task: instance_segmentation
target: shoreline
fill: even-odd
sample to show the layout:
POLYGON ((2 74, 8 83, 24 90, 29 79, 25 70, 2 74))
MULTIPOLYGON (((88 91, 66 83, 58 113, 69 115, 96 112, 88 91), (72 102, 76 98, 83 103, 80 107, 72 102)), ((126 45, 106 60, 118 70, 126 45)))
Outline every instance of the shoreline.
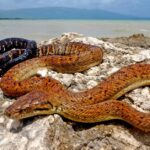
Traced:
POLYGON ((43 40, 47 40, 50 38, 54 38, 59 36, 63 33, 66 33, 71 31, 79 33, 81 33, 86 36, 97 37, 103 37, 107 38, 112 37, 112 38, 117 37, 131 36, 132 35, 136 33, 136 34, 140 34, 142 33, 146 36, 150 36, 150 21, 122 21, 118 20, 114 21, 108 20, 91 20, 93 21, 85 20, 87 21, 79 20, 0 20, 0 31, 1 35, 0 36, 0 40, 5 38, 12 37, 23 37, 27 39, 31 39, 36 41, 39 42, 43 40))

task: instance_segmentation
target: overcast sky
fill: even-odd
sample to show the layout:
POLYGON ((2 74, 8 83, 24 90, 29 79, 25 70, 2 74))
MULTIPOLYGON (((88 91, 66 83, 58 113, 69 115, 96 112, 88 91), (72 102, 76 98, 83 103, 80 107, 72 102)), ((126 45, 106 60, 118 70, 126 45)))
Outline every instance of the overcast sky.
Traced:
POLYGON ((111 11, 115 12, 119 12, 119 13, 132 15, 137 16, 150 17, 150 0, 0 0, 0 9, 11 9, 26 8, 41 7, 54 6, 58 6, 73 7, 80 8, 97 9, 102 9, 111 11))

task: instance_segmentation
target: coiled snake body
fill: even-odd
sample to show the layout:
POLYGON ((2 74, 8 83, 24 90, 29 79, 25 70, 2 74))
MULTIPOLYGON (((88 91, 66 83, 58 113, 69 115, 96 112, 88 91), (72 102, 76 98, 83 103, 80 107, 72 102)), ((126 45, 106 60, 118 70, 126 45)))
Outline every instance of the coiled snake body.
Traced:
POLYGON ((37 45, 35 41, 31 40, 28 40, 23 38, 8 38, 0 41, 0 76, 2 75, 10 68, 14 65, 29 58, 34 57, 35 57, 37 49, 37 45))
POLYGON ((5 114, 11 118, 20 119, 38 115, 52 114, 56 113, 61 115, 69 119, 79 122, 83 122, 87 123, 98 122, 114 119, 121 119, 146 132, 150 132, 150 114, 146 113, 140 112, 125 102, 116 100, 127 92, 131 90, 141 86, 150 85, 150 64, 136 64, 125 67, 116 72, 93 88, 85 91, 76 93, 68 90, 58 81, 49 77, 44 77, 34 76, 39 68, 48 67, 57 71, 69 73, 72 73, 85 70, 91 67, 100 63, 102 59, 102 49, 96 46, 89 45, 81 43, 73 42, 62 45, 50 45, 44 47, 46 48, 41 48, 43 52, 47 53, 52 53, 53 55, 50 55, 31 59, 16 65, 7 72, 3 77, 1 81, 0 86, 3 91, 5 95, 16 97, 16 96, 20 96, 15 103, 10 106, 6 109, 5 114), (61 53, 63 55, 55 55, 57 53, 61 53))

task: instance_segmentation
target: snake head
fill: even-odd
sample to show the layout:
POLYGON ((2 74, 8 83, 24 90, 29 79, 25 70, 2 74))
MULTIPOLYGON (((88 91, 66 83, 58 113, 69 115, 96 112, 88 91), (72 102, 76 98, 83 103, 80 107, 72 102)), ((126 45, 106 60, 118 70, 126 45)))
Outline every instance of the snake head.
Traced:
POLYGON ((52 103, 48 101, 48 93, 39 90, 35 90, 23 96, 18 98, 14 103, 5 110, 5 115, 13 119, 21 119, 30 117, 40 115, 53 114, 55 111, 55 107, 53 107, 52 103))

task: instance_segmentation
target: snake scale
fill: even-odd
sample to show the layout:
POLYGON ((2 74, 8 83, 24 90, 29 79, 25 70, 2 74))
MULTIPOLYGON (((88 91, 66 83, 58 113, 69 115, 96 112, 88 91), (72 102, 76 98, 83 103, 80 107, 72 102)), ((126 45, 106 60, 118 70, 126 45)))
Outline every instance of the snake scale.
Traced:
POLYGON ((46 56, 35 58, 28 60, 16 65, 6 72, 2 78, 0 84, 0 86, 3 91, 5 95, 13 97, 18 97, 16 101, 10 106, 5 110, 5 114, 9 117, 15 119, 21 119, 33 116, 40 115, 53 114, 57 113, 71 120, 79 122, 89 123, 100 122, 108 120, 117 119, 123 120, 131 124, 135 127, 140 129, 145 132, 150 132, 150 114, 141 112, 137 110, 125 102, 116 100, 127 92, 138 87, 143 86, 150 85, 150 64, 133 64, 122 68, 118 71, 113 74, 93 88, 91 89, 80 92, 76 92, 70 91, 63 85, 58 81, 50 77, 42 77, 36 75, 37 70, 44 67, 48 67, 54 70, 65 73, 72 73, 82 71, 100 63, 102 60, 103 53, 103 49, 99 47, 91 45, 76 42, 72 42, 64 45, 58 44, 50 44, 46 46, 39 48, 39 52, 46 56))

